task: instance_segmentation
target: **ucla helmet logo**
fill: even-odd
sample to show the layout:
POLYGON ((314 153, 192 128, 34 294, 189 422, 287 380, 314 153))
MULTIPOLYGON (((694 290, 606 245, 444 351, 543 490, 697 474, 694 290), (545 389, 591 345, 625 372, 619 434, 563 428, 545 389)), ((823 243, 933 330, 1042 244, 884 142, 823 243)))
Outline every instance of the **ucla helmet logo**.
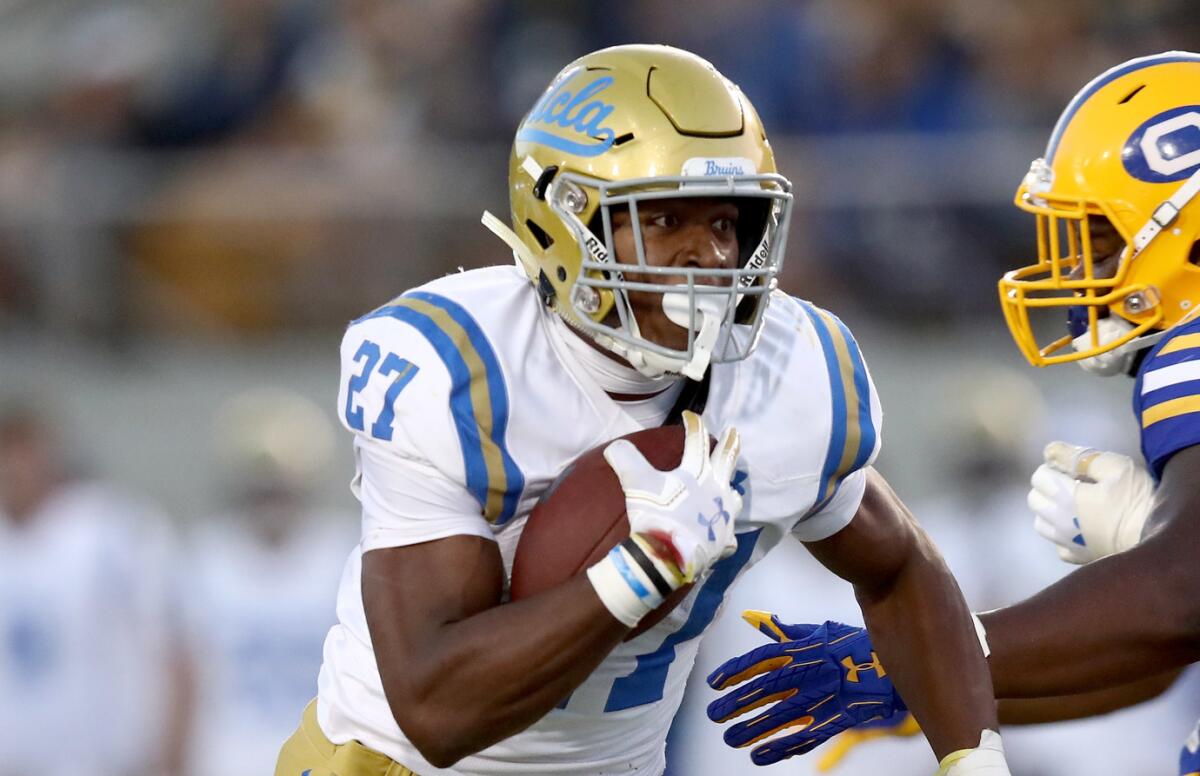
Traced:
POLYGON ((1129 138, 1122 150, 1122 161, 1127 172, 1139 180, 1151 183, 1163 183, 1186 179, 1200 167, 1200 105, 1190 105, 1176 108, 1157 114, 1139 126, 1129 138))
POLYGON ((603 124, 615 108, 611 105, 596 97, 614 83, 612 76, 602 76, 578 87, 577 91, 570 91, 583 69, 577 69, 551 87, 535 105, 518 130, 517 139, 544 144, 559 150, 585 157, 596 156, 609 149, 615 141, 615 131, 603 124), (571 134, 562 134, 563 129, 571 134))

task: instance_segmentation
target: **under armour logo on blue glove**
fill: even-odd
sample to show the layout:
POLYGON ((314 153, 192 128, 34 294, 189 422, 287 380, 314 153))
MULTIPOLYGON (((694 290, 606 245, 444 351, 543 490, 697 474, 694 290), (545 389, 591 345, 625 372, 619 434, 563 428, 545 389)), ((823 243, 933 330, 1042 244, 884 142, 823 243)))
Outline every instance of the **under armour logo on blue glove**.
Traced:
POLYGON ((707 706, 708 717, 715 722, 724 722, 760 708, 770 706, 761 714, 731 726, 724 734, 725 743, 736 748, 758 744, 751 752, 751 761, 760 766, 808 752, 843 730, 906 710, 879 660, 864 629, 829 621, 819 625, 786 625, 769 613, 748 611, 742 617, 774 641, 722 664, 708 678, 709 686, 719 690, 741 685, 707 706), (775 734, 796 728, 801 730, 773 739, 775 734))

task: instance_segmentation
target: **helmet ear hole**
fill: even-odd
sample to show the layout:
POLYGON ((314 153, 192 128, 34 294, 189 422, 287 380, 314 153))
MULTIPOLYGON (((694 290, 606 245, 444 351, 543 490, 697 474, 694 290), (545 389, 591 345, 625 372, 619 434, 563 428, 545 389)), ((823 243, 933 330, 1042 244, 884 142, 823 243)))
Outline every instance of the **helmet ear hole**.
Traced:
POLYGON ((1190 264, 1200 266, 1200 241, 1195 241, 1190 250, 1188 260, 1190 264))
POLYGON ((547 250, 553 245, 554 241, 537 223, 528 218, 525 223, 531 233, 543 250, 547 250))

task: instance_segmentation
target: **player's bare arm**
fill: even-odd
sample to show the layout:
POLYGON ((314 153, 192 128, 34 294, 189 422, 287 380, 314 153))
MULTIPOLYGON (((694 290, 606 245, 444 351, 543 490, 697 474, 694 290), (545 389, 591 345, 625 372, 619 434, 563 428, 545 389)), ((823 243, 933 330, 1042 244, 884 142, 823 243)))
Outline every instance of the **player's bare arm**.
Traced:
POLYGON ((441 768, 523 729, 544 715, 585 679, 630 629, 610 615, 585 576, 579 575, 567 583, 532 597, 501 606, 504 570, 497 543, 479 537, 460 536, 404 547, 375 550, 363 555, 363 593, 365 610, 385 693, 397 723, 430 763, 441 768))
POLYGON ((735 548, 734 522, 741 509, 740 497, 729 485, 740 449, 737 431, 727 429, 710 454, 708 432, 698 414, 683 412, 683 455, 678 467, 666 473, 651 466, 631 441, 621 439, 604 448, 605 461, 615 471, 625 498, 631 536, 583 573, 540 592, 503 605, 504 567, 497 543, 481 537, 461 536, 364 553, 362 580, 365 611, 387 702, 398 725, 429 762, 441 768, 529 727, 579 686, 639 620, 664 601, 665 591, 691 582, 735 548), (694 515, 710 503, 714 493, 722 504, 725 520, 694 527, 694 515))
POLYGON ((1200 478, 1200 446, 1193 446, 1174 455, 1164 469, 1155 507, 1147 523, 1145 539, 1133 549, 1092 562, 1024 602, 982 615, 993 652, 990 663, 998 697, 1031 697, 1082 692, 1104 685, 1131 681, 1200 660, 1200 605, 1194 593, 1200 583, 1200 564, 1195 563, 1200 544, 1200 491, 1194 485, 1200 478))
POLYGON ((998 716, 1002 725, 1027 725, 1081 719, 1102 715, 1150 701, 1162 695, 1182 673, 1182 669, 1174 669, 1163 673, 1132 682, 1078 694, 1040 698, 1002 699, 997 701, 998 716))
POLYGON ((871 468, 864 498, 855 518, 845 529, 822 541, 806 545, 823 564, 852 584, 879 656, 922 725, 939 760, 950 752, 979 746, 981 731, 998 727, 988 667, 975 633, 970 612, 954 579, 932 543, 881 475, 871 468))

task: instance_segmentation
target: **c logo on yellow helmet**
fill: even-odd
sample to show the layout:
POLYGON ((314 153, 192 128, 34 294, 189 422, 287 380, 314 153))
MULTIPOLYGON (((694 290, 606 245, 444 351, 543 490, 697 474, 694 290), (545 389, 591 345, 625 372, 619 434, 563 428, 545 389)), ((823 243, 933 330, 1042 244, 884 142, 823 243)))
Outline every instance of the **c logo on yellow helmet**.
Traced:
POLYGON ((1163 183, 1187 179, 1200 167, 1200 104, 1178 107, 1158 114, 1141 124, 1131 135, 1122 149, 1122 162, 1127 172, 1137 179, 1152 183, 1163 183))
POLYGON ((551 87, 535 105, 518 130, 516 140, 539 143, 580 156, 597 156, 614 145, 615 133, 612 128, 604 126, 604 122, 614 110, 614 106, 595 97, 613 84, 612 76, 602 76, 584 85, 574 92, 568 89, 583 70, 576 70, 551 87), (570 131, 576 138, 559 134, 559 129, 570 131))

